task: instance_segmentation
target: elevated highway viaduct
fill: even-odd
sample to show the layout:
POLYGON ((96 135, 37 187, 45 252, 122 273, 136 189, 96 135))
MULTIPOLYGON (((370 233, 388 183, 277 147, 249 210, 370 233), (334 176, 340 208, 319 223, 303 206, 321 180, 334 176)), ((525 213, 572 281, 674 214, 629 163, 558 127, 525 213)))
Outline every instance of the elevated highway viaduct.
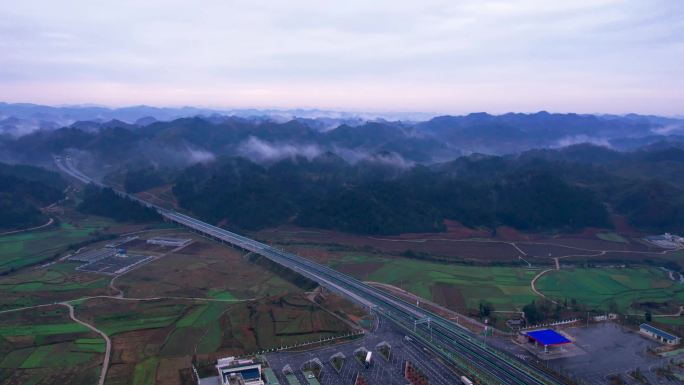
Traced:
MULTIPOLYGON (((212 225, 179 212, 163 208, 126 193, 114 190, 120 195, 156 210, 166 219, 188 228, 204 236, 265 257, 314 281, 321 285, 381 314, 406 330, 407 334, 419 340, 445 362, 451 364, 470 377, 479 379, 483 384, 528 385, 559 385, 565 383, 553 374, 532 366, 507 353, 483 344, 475 334, 438 315, 409 303, 345 274, 292 253, 271 246, 212 225), (419 327, 415 327, 414 321, 428 320, 419 327)), ((70 161, 56 157, 55 162, 60 170, 83 183, 93 183, 104 188, 101 183, 94 181, 76 169, 70 161)))

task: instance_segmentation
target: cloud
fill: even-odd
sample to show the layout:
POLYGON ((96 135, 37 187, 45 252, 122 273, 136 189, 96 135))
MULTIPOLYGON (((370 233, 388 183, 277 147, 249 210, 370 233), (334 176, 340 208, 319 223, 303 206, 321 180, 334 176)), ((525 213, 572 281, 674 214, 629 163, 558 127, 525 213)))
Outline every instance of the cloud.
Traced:
POLYGON ((582 144, 587 143, 596 145, 611 148, 610 142, 606 138, 602 138, 592 137, 585 135, 576 135, 574 136, 567 136, 560 139, 557 143, 556 147, 565 147, 577 144, 582 144))
POLYGON ((212 153, 203 149, 193 148, 186 146, 184 150, 184 155, 189 163, 207 163, 215 161, 215 155, 212 153))
POLYGON ((324 151, 320 146, 311 144, 274 143, 265 141, 255 137, 251 136, 239 145, 237 149, 238 154, 254 161, 259 162, 269 162, 276 161, 287 158, 292 158, 298 156, 303 156, 309 159, 313 159, 324 151))
POLYGON ((363 159, 367 161, 384 165, 391 166, 403 169, 407 169, 413 167, 415 163, 404 158, 401 155, 394 152, 382 152, 378 153, 375 153, 363 159))
POLYGON ((361 162, 374 163, 405 169, 413 167, 415 163, 406 159, 399 154, 394 152, 387 151, 371 152, 358 149, 353 149, 335 146, 330 150, 339 156, 349 163, 354 164, 361 162))
POLYGON ((680 123, 682 124, 671 124, 651 130, 655 133, 661 135, 668 135, 681 132, 684 132, 684 123, 680 123))
POLYGON ((8 135, 16 138, 22 136, 32 133, 38 130, 50 130, 69 125, 73 120, 57 120, 53 122, 36 119, 22 119, 11 117, 4 119, 0 118, 0 135, 8 135))
POLYGON ((679 0, 610 0, 546 1, 542 0, 376 1, 351 0, 342 2, 296 0, 279 2, 206 0, 200 8, 191 2, 154 0, 103 2, 80 0, 61 2, 27 0, 9 2, 0 8, 0 99, 48 103, 165 104, 213 105, 219 107, 311 107, 371 110, 417 110, 455 113, 486 110, 492 112, 553 110, 557 111, 681 113, 684 67, 680 65, 684 56, 684 3, 679 0))

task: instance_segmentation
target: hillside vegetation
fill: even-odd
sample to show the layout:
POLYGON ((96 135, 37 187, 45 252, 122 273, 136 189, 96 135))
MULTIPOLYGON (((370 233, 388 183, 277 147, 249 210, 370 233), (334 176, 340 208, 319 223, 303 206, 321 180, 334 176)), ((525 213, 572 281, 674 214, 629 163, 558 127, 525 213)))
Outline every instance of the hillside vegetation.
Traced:
POLYGON ((47 218, 41 213, 40 208, 51 204, 63 198, 62 190, 64 183, 58 174, 36 167, 21 165, 12 165, 0 164, 0 229, 7 229, 22 228, 40 225, 46 222, 47 218))
POLYGON ((229 159, 208 165, 195 165, 179 175, 173 190, 181 206, 211 222, 252 230, 292 222, 304 226, 333 229, 364 234, 395 234, 409 232, 430 232, 444 230, 444 219, 457 220, 469 226, 486 226, 494 229, 501 224, 525 230, 562 230, 573 231, 587 226, 610 227, 607 210, 593 191, 567 182, 537 165, 522 165, 509 172, 481 178, 453 175, 447 170, 418 167, 401 171, 378 164, 348 164, 328 153, 324 158, 286 160, 267 168, 243 159, 229 159))

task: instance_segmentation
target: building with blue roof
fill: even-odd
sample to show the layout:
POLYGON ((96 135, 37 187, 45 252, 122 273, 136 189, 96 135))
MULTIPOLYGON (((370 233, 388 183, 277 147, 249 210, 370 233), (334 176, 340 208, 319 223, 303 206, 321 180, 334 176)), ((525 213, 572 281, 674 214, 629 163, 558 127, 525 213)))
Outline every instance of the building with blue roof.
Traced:
POLYGON ((528 331, 524 333, 527 336, 528 340, 538 346, 543 346, 545 352, 548 351, 548 347, 555 347, 571 343, 573 342, 565 336, 551 329, 541 329, 539 330, 528 331))
POLYGON ((662 343, 670 345, 676 345, 681 342, 681 338, 646 323, 642 323, 640 326, 640 332, 662 343))

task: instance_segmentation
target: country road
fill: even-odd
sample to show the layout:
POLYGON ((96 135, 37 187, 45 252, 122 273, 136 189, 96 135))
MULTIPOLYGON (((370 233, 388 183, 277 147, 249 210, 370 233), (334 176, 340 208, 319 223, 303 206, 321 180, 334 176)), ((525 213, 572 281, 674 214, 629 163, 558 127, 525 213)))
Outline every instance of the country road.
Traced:
POLYGON ((72 320, 101 335, 104 340, 106 344, 106 348, 101 371, 98 383, 98 385, 104 385, 105 380, 109 365, 111 354, 111 346, 112 346, 110 338, 102 331, 98 329, 94 326, 84 321, 78 319, 75 315, 74 307, 70 303, 66 302, 63 302, 59 304, 65 306, 69 309, 69 315, 72 320))
POLYGON ((31 228, 14 230, 6 232, 0 233, 0 236, 8 235, 27 232, 41 229, 49 226, 53 224, 54 223, 54 219, 53 218, 49 218, 49 219, 45 224, 31 228))

